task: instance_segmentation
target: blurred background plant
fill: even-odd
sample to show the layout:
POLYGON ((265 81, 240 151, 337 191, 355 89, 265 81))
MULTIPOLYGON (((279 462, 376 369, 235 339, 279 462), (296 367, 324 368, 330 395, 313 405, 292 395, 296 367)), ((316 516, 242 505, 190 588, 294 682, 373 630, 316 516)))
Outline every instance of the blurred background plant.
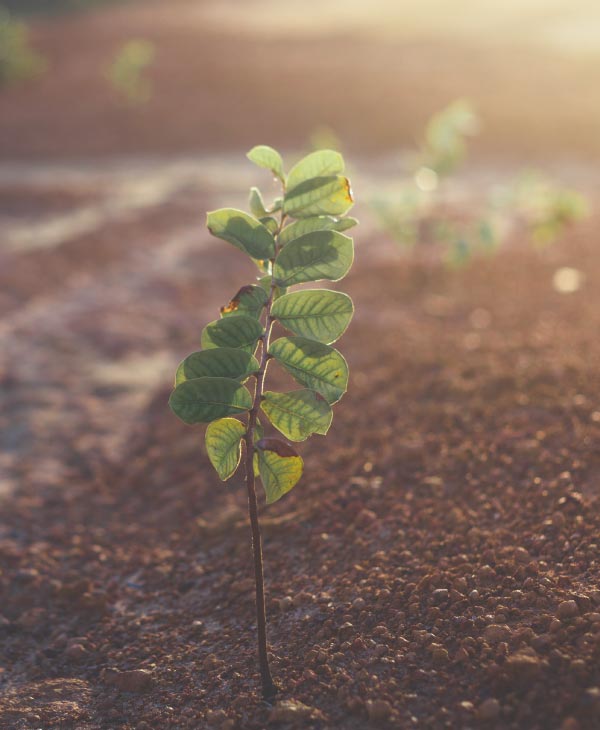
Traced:
POLYGON ((119 2, 124 2, 124 0, 4 0, 3 6, 15 15, 28 15, 35 14, 50 15, 74 11, 89 9, 98 5, 103 5, 119 2))
POLYGON ((410 249, 417 245, 432 245, 441 249, 441 256, 449 266, 465 265, 473 256, 492 253, 514 231, 524 232, 534 244, 541 247, 553 243, 564 233, 566 228, 586 216, 588 206, 585 197, 575 190, 563 187, 537 170, 525 170, 508 183, 492 186, 489 190, 479 191, 479 204, 470 203, 467 211, 461 204, 456 176, 466 159, 468 152, 468 139, 479 133, 481 125, 478 115, 468 100, 458 99, 433 115, 427 123, 419 150, 409 157, 409 178, 380 192, 371 201, 371 205, 382 228, 401 246, 410 249))
POLYGON ((112 87, 122 99, 132 106, 140 105, 149 101, 152 96, 152 83, 147 75, 155 59, 156 51, 153 43, 144 39, 133 39, 126 42, 117 52, 107 71, 107 77, 112 87))
POLYGON ((562 235, 567 227, 584 218, 589 213, 589 206, 585 196, 576 190, 561 186, 537 170, 522 171, 509 186, 498 188, 492 195, 492 206, 500 211, 506 211, 507 215, 511 214, 516 224, 524 228, 535 245, 541 247, 551 244, 562 235))
POLYGON ((43 73, 46 67, 45 59, 31 47, 26 24, 13 18, 8 7, 0 6, 0 88, 8 86, 18 82, 29 80, 43 73))

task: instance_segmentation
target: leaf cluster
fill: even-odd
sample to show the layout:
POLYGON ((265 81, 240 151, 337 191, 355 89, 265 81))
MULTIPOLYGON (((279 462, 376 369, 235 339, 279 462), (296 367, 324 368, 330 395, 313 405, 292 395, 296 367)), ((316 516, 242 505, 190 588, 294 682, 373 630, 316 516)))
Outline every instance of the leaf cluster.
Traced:
POLYGON ((258 268, 257 282, 242 287, 220 311, 220 318, 206 325, 200 337, 201 349, 189 355, 178 367, 169 406, 185 424, 208 423, 205 440, 209 458, 221 479, 228 480, 239 468, 244 444, 253 450, 254 471, 263 483, 268 504, 277 500, 295 486, 303 471, 303 461, 290 442, 301 442, 313 434, 326 435, 332 420, 332 407, 345 394, 348 383, 348 366, 342 354, 332 346, 344 333, 353 315, 353 302, 345 293, 322 288, 289 290, 297 285, 322 281, 338 281, 346 275, 354 260, 353 239, 343 233, 358 221, 345 215, 354 203, 342 156, 331 149, 314 152, 300 160, 286 175, 280 153, 265 145, 252 148, 247 156, 255 164, 270 171, 281 183, 282 195, 267 206, 258 187, 250 188, 249 213, 228 207, 207 213, 207 225, 211 234, 235 246, 253 260, 258 268), (264 389, 267 366, 274 361, 301 387, 282 393, 264 389), (285 438, 266 436, 259 416, 272 425, 285 438), (271 336, 276 323, 288 333, 271 340, 271 336))

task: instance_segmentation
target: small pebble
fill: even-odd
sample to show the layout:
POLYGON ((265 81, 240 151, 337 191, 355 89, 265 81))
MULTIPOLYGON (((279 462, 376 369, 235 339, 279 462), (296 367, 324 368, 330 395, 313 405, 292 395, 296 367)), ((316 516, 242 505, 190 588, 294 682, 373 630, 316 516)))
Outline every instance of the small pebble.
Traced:
POLYGON ((284 723, 295 723, 317 719, 322 713, 314 708, 308 706, 301 702, 293 700, 282 700, 275 705, 271 710, 269 716, 269 724, 284 723))
POLYGON ((390 717, 392 710, 390 703, 384 700, 378 699, 376 700, 369 700, 366 704, 368 716, 371 722, 382 722, 386 720, 390 717))
POLYGON ((148 670, 140 669, 121 671, 109 669, 104 671, 104 681, 109 684, 124 692, 140 693, 146 691, 152 687, 153 683, 152 673, 148 670))
POLYGON ((515 558, 517 562, 524 564, 529 562, 531 558, 527 550, 519 546, 515 551, 515 558))
POLYGON ((511 638, 511 629, 505 624, 491 624, 486 627, 483 635, 486 642, 492 644, 496 644, 500 642, 507 641, 511 638))
POLYGON ((500 713, 500 704, 498 700, 494 698, 489 698, 483 701, 479 707, 478 712, 480 719, 486 721, 490 721, 496 719, 500 713))
POLYGON ((353 624, 349 622, 346 622, 340 626, 338 630, 338 634, 340 638, 344 639, 350 637, 354 632, 354 628, 353 624))
POLYGON ((431 654, 432 660, 437 664, 441 664, 445 663, 449 660, 449 656, 448 652, 445 648, 440 646, 437 646, 432 649, 431 654))
POLYGON ((560 603, 557 610, 557 616, 561 619, 565 619, 574 617, 579 615, 579 609, 576 600, 568 600, 560 603))
POLYGON ((434 604, 439 604, 443 603, 447 601, 449 597, 449 589, 437 589, 432 592, 432 597, 434 604))
POLYGON ((86 659, 88 655, 87 651, 83 645, 79 643, 76 643, 69 645, 65 652, 65 656, 69 659, 76 662, 80 662, 86 659))

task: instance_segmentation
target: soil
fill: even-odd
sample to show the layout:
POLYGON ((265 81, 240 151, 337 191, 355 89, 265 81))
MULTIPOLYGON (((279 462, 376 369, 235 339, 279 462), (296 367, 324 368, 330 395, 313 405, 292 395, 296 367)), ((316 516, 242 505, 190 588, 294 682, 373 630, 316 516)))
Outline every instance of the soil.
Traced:
MULTIPOLYGON (((276 706, 260 702, 257 685, 252 563, 242 475, 219 483, 204 453, 202 428, 187 428, 169 413, 167 402, 176 363, 197 346, 201 329, 254 273, 236 249, 209 238, 203 228, 203 211, 231 202, 229 193, 192 177, 153 204, 116 207, 110 202, 118 177, 104 173, 86 183, 56 169, 53 182, 28 184, 26 174, 0 187, 0 233, 9 242, 16 226, 31 226, 49 245, 0 247, 0 730, 262 730, 266 728, 462 728, 590 730, 600 725, 600 402, 600 268, 596 240, 599 218, 594 213, 553 247, 541 252, 516 236, 492 258, 478 258, 462 270, 447 269, 429 252, 405 256, 373 225, 366 205, 357 205, 357 263, 341 288, 355 300, 356 318, 339 345, 350 363, 351 383, 327 438, 315 437, 300 447, 307 468, 300 484, 279 503, 261 509, 273 673, 282 691, 276 706), (565 265, 584 272, 580 290, 560 294, 552 285, 554 272, 565 265), (44 228, 93 209, 93 223, 53 237, 44 228)), ((116 127, 94 147, 90 130, 78 137, 72 127, 80 109, 62 117, 30 92, 9 92, 16 105, 8 116, 0 108, 1 151, 30 157, 132 151, 116 127), (36 132, 44 118, 52 126, 56 148, 36 132)), ((158 117, 140 148, 166 138, 164 151, 190 140, 165 133, 158 117)), ((42 23, 36 31, 59 44, 61 26, 42 23)), ((228 132, 206 124, 209 130, 224 143, 228 132)), ((81 30, 92 15, 68 20, 81 30)), ((290 382, 272 368, 272 384, 290 382)), ((124 11, 110 10, 111 28, 124 11)))
POLYGON ((351 365, 352 382, 326 442, 317 437, 305 445, 306 477, 288 497, 263 512, 271 650, 282 697, 302 704, 275 713, 257 700, 252 571, 242 478, 224 486, 217 480, 202 449, 202 429, 182 426, 166 409, 171 372, 178 358, 193 348, 201 326, 249 275, 236 251, 196 236, 186 244, 164 232, 214 201, 191 198, 53 250, 9 258, 13 299, 2 320, 3 435, 7 481, 1 529, 2 591, 2 728, 261 728, 295 716, 292 726, 362 728, 369 722, 395 727, 593 728, 600 717, 600 593, 598 589, 599 359, 600 270, 593 242, 594 219, 544 256, 521 244, 461 271, 396 255, 375 239, 359 237, 357 264, 345 287, 356 301, 357 317, 340 345, 351 365), (581 291, 563 296, 550 287, 555 268, 566 263, 587 273, 581 291), (50 273, 46 286, 31 290, 41 268, 50 273))

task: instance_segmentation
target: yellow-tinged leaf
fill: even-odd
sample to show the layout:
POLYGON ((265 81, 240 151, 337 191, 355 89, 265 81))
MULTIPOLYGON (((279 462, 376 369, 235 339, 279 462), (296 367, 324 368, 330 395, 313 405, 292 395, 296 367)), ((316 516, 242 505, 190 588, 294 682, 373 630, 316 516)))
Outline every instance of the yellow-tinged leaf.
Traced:
POLYGON ((303 469, 303 460, 290 445, 277 438, 263 438, 256 444, 259 473, 265 490, 267 505, 275 502, 292 489, 301 477, 303 469))
POLYGON ((349 180, 345 176, 338 175, 334 176, 318 177, 306 180, 286 192, 283 208, 285 213, 296 218, 303 218, 324 215, 331 215, 336 216, 345 214, 353 205, 353 198, 349 180))
POLYGON ((325 399, 318 393, 309 389, 303 389, 282 393, 268 391, 264 392, 261 407, 273 425, 287 438, 293 441, 303 441, 314 433, 325 435, 329 429, 332 419, 332 409, 325 399))
POLYGON ((223 482, 230 478, 238 468, 241 457, 241 442, 246 430, 245 426, 235 418, 222 418, 209 424, 206 430, 205 439, 208 457, 223 482))

